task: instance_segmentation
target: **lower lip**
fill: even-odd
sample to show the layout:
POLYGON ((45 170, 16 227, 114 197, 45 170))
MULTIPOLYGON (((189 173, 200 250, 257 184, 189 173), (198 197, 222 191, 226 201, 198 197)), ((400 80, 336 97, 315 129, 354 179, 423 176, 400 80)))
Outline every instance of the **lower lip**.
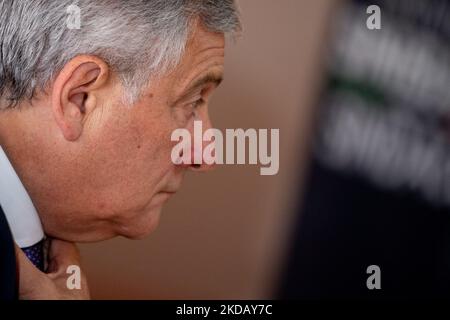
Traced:
POLYGON ((152 208, 154 206, 158 207, 162 206, 165 202, 169 200, 169 199, 173 194, 174 193, 164 192, 160 192, 156 194, 152 197, 151 204, 152 208))
POLYGON ((166 200, 170 198, 174 193, 170 192, 161 192, 157 194, 162 196, 160 197, 162 197, 166 200))

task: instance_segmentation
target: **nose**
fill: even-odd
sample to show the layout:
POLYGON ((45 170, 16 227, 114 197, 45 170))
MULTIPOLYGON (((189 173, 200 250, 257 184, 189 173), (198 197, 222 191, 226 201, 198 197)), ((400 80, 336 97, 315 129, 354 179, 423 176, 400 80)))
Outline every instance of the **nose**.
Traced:
MULTIPOLYGON (((201 121, 201 129, 202 129, 200 134, 194 129, 193 140, 191 144, 191 164, 189 165, 189 169, 195 172, 207 172, 213 170, 216 166, 215 162, 211 163, 207 163, 212 161, 209 161, 203 157, 203 152, 207 146, 213 147, 209 145, 216 143, 213 141, 203 141, 203 133, 208 129, 212 128, 212 124, 210 120, 209 116, 207 112, 203 113, 205 114, 199 116, 195 121, 201 121), (195 162, 195 158, 201 159, 201 163, 195 162), (196 144, 196 140, 198 141, 196 144), (199 148, 201 145, 201 149, 199 148)), ((197 129, 199 125, 197 122, 197 129)))

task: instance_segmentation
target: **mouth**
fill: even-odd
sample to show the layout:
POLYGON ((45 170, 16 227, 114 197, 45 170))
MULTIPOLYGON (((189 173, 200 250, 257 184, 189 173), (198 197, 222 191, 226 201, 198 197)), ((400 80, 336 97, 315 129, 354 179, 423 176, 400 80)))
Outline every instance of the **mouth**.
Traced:
POLYGON ((158 195, 162 198, 163 198, 163 202, 165 202, 174 195, 175 195, 176 191, 162 191, 157 194, 158 195))
POLYGON ((162 190, 155 194, 158 195, 162 198, 165 198, 166 200, 170 198, 178 192, 181 187, 181 181, 178 181, 178 183, 176 182, 169 184, 171 185, 166 185, 162 190))
POLYGON ((172 195, 176 193, 178 191, 162 191, 159 193, 163 194, 172 195))
POLYGON ((158 207, 166 203, 175 193, 176 192, 163 191, 159 191, 161 192, 156 193, 152 199, 152 206, 158 206, 158 207))

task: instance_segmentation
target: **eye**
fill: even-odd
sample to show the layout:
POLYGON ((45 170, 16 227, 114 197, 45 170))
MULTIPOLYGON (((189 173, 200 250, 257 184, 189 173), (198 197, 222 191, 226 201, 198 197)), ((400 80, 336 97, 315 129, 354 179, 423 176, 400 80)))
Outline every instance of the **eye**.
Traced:
POLYGON ((203 100, 205 99, 201 98, 197 100, 192 103, 191 104, 191 105, 194 110, 198 108, 203 105, 205 101, 203 100))
POLYGON ((198 108, 202 106, 205 102, 206 101, 202 98, 199 98, 199 99, 193 102, 188 104, 189 108, 189 113, 190 113, 189 117, 197 117, 197 112, 198 108))

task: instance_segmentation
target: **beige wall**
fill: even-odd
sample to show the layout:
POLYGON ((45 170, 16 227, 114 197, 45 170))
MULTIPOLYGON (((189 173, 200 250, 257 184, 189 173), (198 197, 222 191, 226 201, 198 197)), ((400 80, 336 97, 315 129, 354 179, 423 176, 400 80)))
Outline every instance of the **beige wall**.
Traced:
POLYGON ((115 239, 102 243, 81 245, 82 254, 90 282, 93 297, 104 299, 114 298, 135 299, 174 298, 233 299, 270 297, 282 259, 291 216, 292 194, 305 162, 312 107, 320 74, 320 64, 326 24, 332 0, 241 0, 245 33, 236 44, 230 43, 227 53, 225 82, 214 97, 211 107, 212 120, 216 128, 280 128, 280 170, 277 176, 259 176, 259 166, 223 166, 208 174, 189 174, 182 190, 167 206, 163 213, 159 229, 146 240, 138 241, 115 239))

